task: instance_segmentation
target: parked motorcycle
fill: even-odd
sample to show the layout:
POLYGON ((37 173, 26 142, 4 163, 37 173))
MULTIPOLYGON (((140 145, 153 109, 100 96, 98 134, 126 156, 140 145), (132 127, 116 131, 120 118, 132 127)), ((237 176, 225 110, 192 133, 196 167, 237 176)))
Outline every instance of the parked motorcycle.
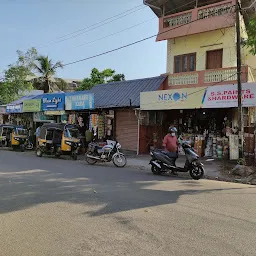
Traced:
POLYGON ((117 167, 123 167, 125 166, 127 162, 126 158, 123 153, 120 152, 121 146, 117 141, 113 141, 107 140, 107 145, 103 146, 105 147, 100 147, 97 143, 93 142, 92 142, 88 145, 88 149, 86 155, 86 160, 88 164, 92 165, 99 161, 104 162, 109 162, 113 161, 114 165, 117 167))
POLYGON ((192 179, 197 180, 201 179, 204 175, 204 168, 202 163, 200 162, 199 157, 194 151, 189 144, 183 142, 182 146, 185 153, 186 159, 186 161, 184 167, 179 167, 175 166, 175 158, 171 158, 166 151, 158 150, 151 152, 151 156, 152 158, 150 162, 151 166, 151 170, 153 174, 158 175, 170 172, 189 172, 192 179))
POLYGON ((25 149, 27 150, 31 150, 35 147, 34 146, 30 138, 27 138, 25 142, 25 149))

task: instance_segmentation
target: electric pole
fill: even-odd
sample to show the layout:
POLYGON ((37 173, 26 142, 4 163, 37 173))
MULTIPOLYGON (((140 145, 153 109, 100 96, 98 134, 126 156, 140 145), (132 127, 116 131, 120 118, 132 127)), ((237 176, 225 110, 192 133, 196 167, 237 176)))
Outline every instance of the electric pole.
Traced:
POLYGON ((239 141, 239 157, 243 159, 243 122, 242 103, 242 93, 241 74, 241 41, 240 22, 240 5, 239 0, 236 0, 236 27, 237 43, 236 41, 237 47, 237 76, 238 96, 238 121, 239 141))

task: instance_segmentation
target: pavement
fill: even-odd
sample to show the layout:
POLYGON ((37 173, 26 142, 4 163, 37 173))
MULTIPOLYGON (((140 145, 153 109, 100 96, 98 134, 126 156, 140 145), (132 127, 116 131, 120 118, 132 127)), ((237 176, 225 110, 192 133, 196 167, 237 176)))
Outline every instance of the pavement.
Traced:
POLYGON ((256 187, 248 185, 208 180, 195 181, 190 179, 184 178, 155 176, 146 170, 128 167, 120 169, 113 166, 88 166, 82 161, 74 161, 43 157, 39 158, 31 154, 0 150, 0 256, 44 256, 48 255, 69 256, 91 255, 100 256, 125 255, 146 256, 150 255, 173 256, 185 256, 190 255, 197 256, 256 255, 255 239, 256 229, 256 187))

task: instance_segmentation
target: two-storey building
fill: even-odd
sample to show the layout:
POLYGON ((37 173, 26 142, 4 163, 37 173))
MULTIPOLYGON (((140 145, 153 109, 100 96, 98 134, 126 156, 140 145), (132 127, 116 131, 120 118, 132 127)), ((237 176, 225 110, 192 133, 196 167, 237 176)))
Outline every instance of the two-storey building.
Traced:
MULTIPOLYGON (((213 0, 196 0, 192 1, 178 0, 144 0, 144 4, 150 7, 159 19, 159 32, 156 41, 167 40, 167 53, 166 74, 168 82, 164 83, 164 88, 155 92, 141 93, 141 110, 144 111, 141 131, 144 137, 154 137, 155 145, 160 145, 163 136, 166 132, 169 125, 172 124, 179 128, 179 132, 190 141, 192 137, 210 138, 208 148, 220 138, 227 133, 237 133, 237 73, 236 34, 236 0, 227 0, 223 1, 213 0), (144 135, 150 129, 145 126, 151 126, 150 134, 144 135)), ((243 107, 250 107, 256 105, 256 57, 251 55, 248 48, 241 46, 242 64, 241 78, 243 85, 243 107)), ((247 39, 246 26, 250 16, 254 10, 250 1, 241 1, 241 10, 246 7, 246 11, 240 11, 241 45, 247 39)), ((245 108, 244 123, 248 126, 253 120, 249 119, 248 108, 245 108)), ((147 147, 139 150, 146 153, 154 142, 148 139, 147 147)), ((220 142, 223 146, 220 155, 225 151, 225 137, 220 142)), ((214 150, 208 150, 210 155, 217 154, 214 150)))

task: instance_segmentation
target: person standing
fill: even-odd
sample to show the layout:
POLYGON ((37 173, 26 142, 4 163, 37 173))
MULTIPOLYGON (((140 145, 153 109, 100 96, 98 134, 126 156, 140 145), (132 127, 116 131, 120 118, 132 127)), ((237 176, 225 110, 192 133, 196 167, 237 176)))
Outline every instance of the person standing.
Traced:
POLYGON ((37 127, 36 132, 36 146, 38 146, 39 142, 38 141, 40 136, 41 128, 41 124, 37 127))
POLYGON ((171 158, 173 159, 173 165, 176 166, 175 164, 176 160, 178 157, 178 140, 176 135, 177 131, 178 130, 174 127, 170 127, 168 131, 168 133, 164 138, 163 142, 163 146, 166 152, 168 152, 167 155, 171 158))

